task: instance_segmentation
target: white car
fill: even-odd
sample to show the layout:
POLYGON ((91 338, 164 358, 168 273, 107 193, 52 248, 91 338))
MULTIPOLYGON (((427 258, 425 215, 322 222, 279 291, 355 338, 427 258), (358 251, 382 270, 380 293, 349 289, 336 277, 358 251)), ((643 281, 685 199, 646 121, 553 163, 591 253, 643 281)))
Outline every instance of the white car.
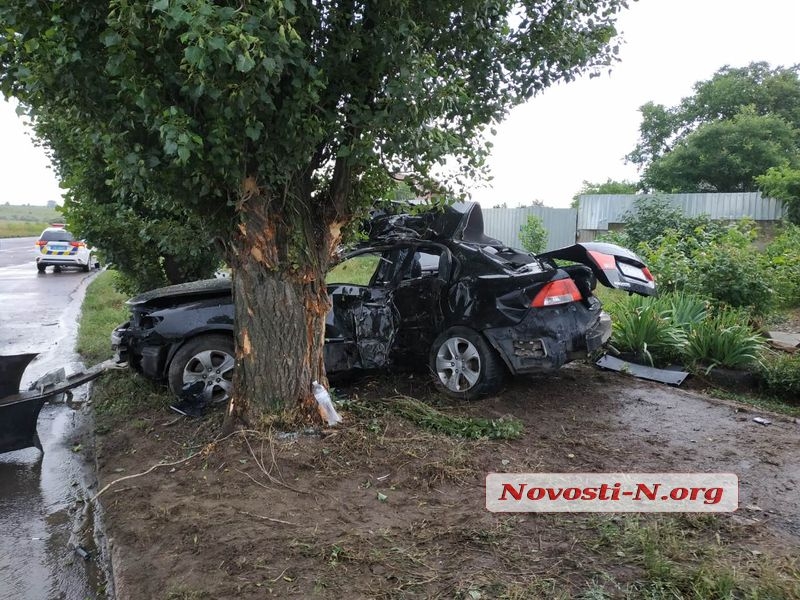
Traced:
POLYGON ((84 241, 75 239, 63 226, 54 225, 45 229, 36 242, 36 265, 39 272, 44 273, 47 266, 53 266, 56 273, 63 267, 78 267, 87 273, 95 264, 95 259, 91 250, 84 241))

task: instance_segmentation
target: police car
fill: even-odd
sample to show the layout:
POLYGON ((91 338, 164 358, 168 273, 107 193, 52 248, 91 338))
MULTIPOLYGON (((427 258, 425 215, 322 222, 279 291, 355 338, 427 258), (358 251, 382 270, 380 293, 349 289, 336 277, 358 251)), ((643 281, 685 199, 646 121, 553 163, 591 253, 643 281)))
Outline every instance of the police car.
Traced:
POLYGON ((53 266, 55 272, 59 272, 62 267, 78 267, 87 273, 95 264, 95 259, 90 248, 81 240, 75 240, 71 234, 62 225, 54 224, 43 231, 36 243, 36 265, 39 272, 43 274, 48 266, 53 266))

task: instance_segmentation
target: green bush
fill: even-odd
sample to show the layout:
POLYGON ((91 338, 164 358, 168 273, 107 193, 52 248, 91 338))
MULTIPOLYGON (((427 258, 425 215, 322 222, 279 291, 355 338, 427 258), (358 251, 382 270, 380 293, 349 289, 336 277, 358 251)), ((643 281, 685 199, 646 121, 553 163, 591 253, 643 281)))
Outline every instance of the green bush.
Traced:
POLYGON ((529 252, 534 254, 538 254, 544 251, 547 245, 548 237, 548 233, 544 226, 541 218, 534 215, 530 215, 525 224, 521 227, 519 236, 522 247, 529 252))
POLYGON ((714 300, 718 306, 749 307, 761 314, 768 312, 774 306, 775 294, 770 284, 771 279, 764 271, 763 260, 759 259, 754 244, 757 232, 754 221, 745 219, 726 225, 709 221, 706 217, 697 217, 677 223, 677 228, 669 229, 647 242, 641 242, 635 249, 644 257, 662 292, 685 291, 694 295, 714 300))
POLYGON ((761 268, 764 274, 764 278, 770 282, 775 290, 778 304, 785 306, 800 306, 800 226, 787 224, 780 233, 765 249, 760 262, 761 268))
POLYGON ((753 250, 723 243, 710 246, 692 256, 696 266, 696 278, 689 287, 722 303, 732 307, 751 307, 757 314, 765 314, 772 308, 775 300, 773 291, 764 272, 755 258, 753 250))
POLYGON ((760 372, 767 391, 772 394, 792 400, 796 403, 800 403, 800 354, 772 353, 762 362, 760 372))
POLYGON ((757 364, 764 347, 763 339, 747 325, 748 315, 741 311, 728 309, 695 323, 688 332, 686 345, 683 353, 687 364, 695 369, 704 368, 707 372, 717 366, 735 369, 745 369, 757 364))

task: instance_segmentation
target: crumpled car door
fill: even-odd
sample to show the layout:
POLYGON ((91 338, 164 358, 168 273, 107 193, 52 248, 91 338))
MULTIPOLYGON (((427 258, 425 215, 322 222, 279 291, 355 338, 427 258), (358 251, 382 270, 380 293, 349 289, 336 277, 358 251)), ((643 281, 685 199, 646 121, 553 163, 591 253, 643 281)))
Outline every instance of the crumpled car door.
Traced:
POLYGON ((392 300, 392 295, 388 290, 378 289, 368 289, 363 299, 352 311, 356 344, 362 368, 367 369, 380 368, 387 363, 390 351, 393 345, 399 319, 396 309, 392 300))
POLYGON ((383 367, 387 363, 398 327, 399 317, 393 301, 392 286, 386 284, 393 276, 396 266, 393 262, 383 257, 383 249, 366 249, 353 254, 342 262, 361 256, 369 260, 368 256, 373 255, 378 264, 367 285, 363 278, 363 270, 353 284, 333 283, 327 287, 332 306, 326 321, 325 363, 328 373, 342 372, 352 369, 371 369, 383 367))
POLYGON ((607 287, 614 288, 646 296, 654 296, 657 292, 655 282, 646 265, 638 256, 629 250, 615 244, 596 242, 586 242, 536 255, 541 259, 558 259, 567 260, 583 264, 590 267, 598 281, 607 287))
POLYGON ((372 288, 342 285, 329 288, 332 308, 327 320, 326 343, 326 366, 329 372, 345 371, 354 368, 370 369, 382 367, 386 364, 394 340, 399 318, 393 303, 391 291, 383 288, 372 288))

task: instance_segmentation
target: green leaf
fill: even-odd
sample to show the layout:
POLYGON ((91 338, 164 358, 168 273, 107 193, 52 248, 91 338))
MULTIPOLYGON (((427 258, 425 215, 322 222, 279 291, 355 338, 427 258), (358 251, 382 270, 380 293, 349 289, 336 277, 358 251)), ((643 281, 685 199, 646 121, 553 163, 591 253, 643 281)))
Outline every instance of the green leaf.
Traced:
POLYGON ((153 2, 152 9, 153 12, 160 11, 166 11, 169 6, 169 0, 156 0, 153 2))
POLYGON ((224 38, 217 36, 212 36, 206 40, 207 45, 209 49, 216 50, 221 50, 225 48, 226 44, 224 38))
POLYGON ((248 138, 254 141, 258 140, 261 134, 261 127, 259 126, 250 125, 245 128, 245 132, 248 138))
POLYGON ((101 42, 107 47, 112 47, 118 45, 122 39, 120 35, 116 31, 110 30, 106 30, 101 36, 101 42))
POLYGON ((236 70, 245 73, 250 71, 255 67, 255 63, 251 56, 247 53, 243 53, 238 55, 236 59, 236 70))
POLYGON ((188 63, 193 66, 200 66, 205 56, 205 51, 201 48, 197 46, 189 46, 184 50, 184 55, 188 63))

